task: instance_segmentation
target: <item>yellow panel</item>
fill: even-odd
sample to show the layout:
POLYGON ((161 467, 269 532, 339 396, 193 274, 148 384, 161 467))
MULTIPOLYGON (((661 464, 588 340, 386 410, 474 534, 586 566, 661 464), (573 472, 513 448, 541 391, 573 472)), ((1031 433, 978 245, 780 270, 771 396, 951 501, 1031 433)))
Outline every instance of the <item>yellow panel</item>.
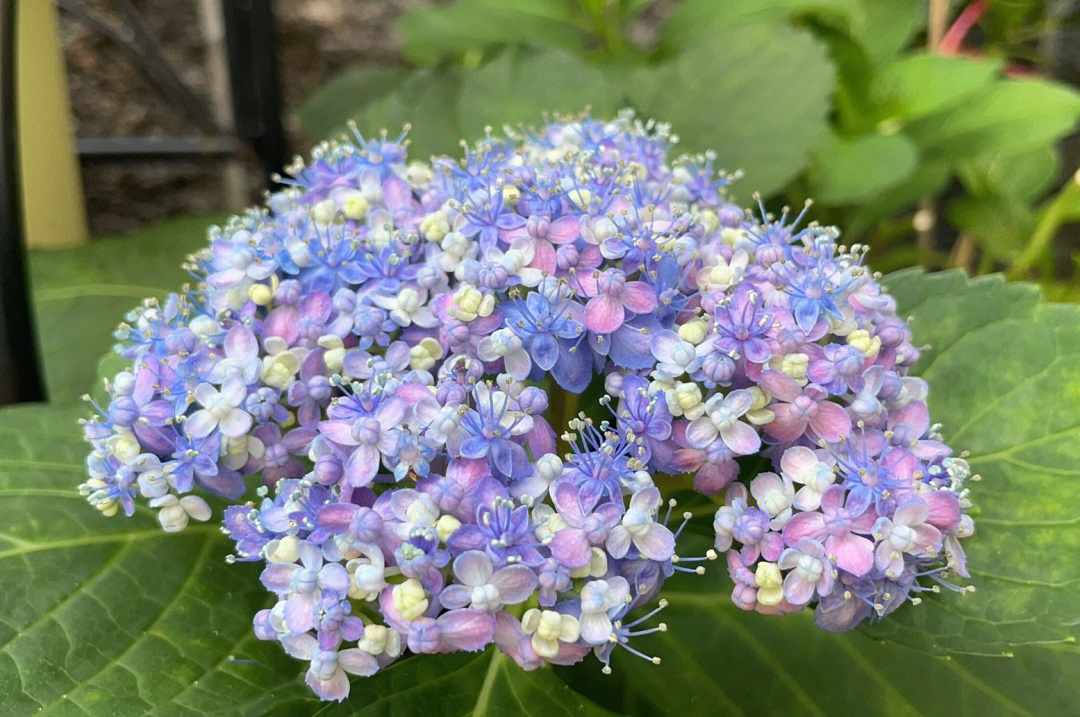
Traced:
POLYGON ((67 77, 60 52, 55 4, 50 0, 23 0, 17 6, 18 22, 17 100, 25 227, 28 244, 33 248, 62 248, 84 243, 88 238, 83 192, 74 142, 67 77))

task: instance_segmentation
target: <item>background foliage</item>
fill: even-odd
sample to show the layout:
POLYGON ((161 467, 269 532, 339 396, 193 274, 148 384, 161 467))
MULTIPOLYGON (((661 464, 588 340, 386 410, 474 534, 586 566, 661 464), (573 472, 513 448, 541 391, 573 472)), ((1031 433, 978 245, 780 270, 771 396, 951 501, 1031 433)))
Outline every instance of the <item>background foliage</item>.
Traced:
POLYGON ((454 151, 459 138, 473 139, 485 124, 535 123, 543 111, 577 112, 588 103, 599 117, 626 105, 674 126, 686 151, 716 150, 718 167, 745 172, 734 193, 745 204, 757 190, 776 207, 815 198, 817 219, 843 227, 848 239, 873 245, 878 269, 889 270, 918 263, 928 267, 957 266, 976 272, 1010 269, 1014 277, 1037 277, 1054 298, 1080 298, 1074 281, 1077 235, 1060 229, 1080 220, 1080 188, 1071 179, 1080 164, 1075 141, 1059 150, 1055 145, 1073 131, 1080 116, 1080 93, 1052 76, 1080 78, 1080 3, 1001 0, 950 3, 939 30, 952 26, 944 41, 930 49, 926 0, 686 0, 677 3, 636 0, 457 0, 447 5, 413 11, 398 23, 413 68, 366 66, 344 73, 314 93, 299 113, 312 138, 334 136, 353 118, 363 133, 413 122, 413 147, 418 156, 454 151))

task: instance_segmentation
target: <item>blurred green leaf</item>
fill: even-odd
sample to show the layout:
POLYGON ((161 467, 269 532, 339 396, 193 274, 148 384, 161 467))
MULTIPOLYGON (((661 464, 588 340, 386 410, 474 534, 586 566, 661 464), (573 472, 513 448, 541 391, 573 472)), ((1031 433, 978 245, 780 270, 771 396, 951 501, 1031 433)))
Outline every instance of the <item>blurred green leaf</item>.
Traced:
POLYGON ((940 193, 947 186, 952 175, 951 164, 939 158, 934 157, 924 158, 907 179, 899 184, 884 191, 869 200, 854 207, 844 219, 841 229, 849 235, 849 241, 861 237, 875 225, 898 212, 912 209, 922 198, 940 193))
POLYGON ((918 153, 913 143, 901 135, 883 135, 874 133, 850 139, 840 138, 828 133, 814 151, 809 178, 813 196, 816 200, 828 205, 842 205, 864 200, 900 183, 912 174, 918 161, 918 153))
POLYGON ((909 54, 883 67, 877 77, 872 91, 876 101, 885 107, 885 111, 904 121, 920 118, 960 104, 973 94, 988 88, 1000 71, 1001 63, 997 61, 974 61, 964 58, 919 52, 909 54))
POLYGON ((960 174, 966 185, 974 191, 996 193, 1027 204, 1040 197, 1053 183, 1059 174, 1060 159, 1056 150, 1049 145, 1016 154, 985 154, 960 165, 960 174))
POLYGON ((669 122, 681 138, 681 151, 715 150, 717 157, 716 165, 730 170, 741 168, 746 173, 735 189, 746 196, 755 191, 771 195, 806 167, 811 149, 827 131, 828 99, 833 87, 833 73, 824 48, 810 33, 783 25, 749 25, 718 30, 710 43, 693 47, 667 63, 637 72, 628 79, 629 96, 645 115, 669 122))
POLYGON ((877 130, 877 125, 881 117, 880 109, 872 100, 871 87, 875 77, 875 69, 872 61, 863 47, 847 33, 839 29, 821 26, 813 28, 817 37, 827 44, 830 59, 835 67, 836 85, 832 98, 833 113, 830 119, 835 133, 845 136, 851 136, 877 130))
MULTIPOLYGON (((1068 196, 1062 200, 1061 214, 1063 222, 1072 223, 1080 221, 1080 191, 1075 186, 1068 191, 1068 196)), ((1080 185, 1080 170, 1078 170, 1071 179, 1074 185, 1080 185)), ((1045 210, 1045 205, 1039 209, 1045 210)))
POLYGON ((996 195, 968 195, 948 203, 947 215, 951 223, 989 254, 991 258, 1000 261, 1011 261, 1021 249, 1034 228, 1036 221, 1034 214, 1027 205, 1012 197, 996 195))
POLYGON ((1018 154, 1047 146, 1072 130, 1080 117, 1080 93, 1056 83, 1030 80, 999 80, 985 90, 972 94, 963 102, 943 111, 912 122, 904 131, 928 154, 940 154, 957 158, 968 158, 990 153, 1018 154))
POLYGON ((308 135, 315 140, 327 139, 341 132, 345 127, 348 120, 353 118, 362 108, 391 92, 406 81, 410 74, 406 69, 376 65, 352 68, 340 74, 321 86, 307 98, 297 111, 298 116, 308 135))
POLYGON ((111 334, 125 314, 150 296, 162 297, 190 278, 180 266, 185 256, 206 245, 206 231, 209 226, 224 220, 222 215, 176 219, 116 238, 94 240, 82 247, 56 251, 39 250, 30 253, 29 262, 34 310, 48 397, 54 403, 76 400, 92 388, 97 376, 98 361, 116 343, 111 334))
POLYGON ((516 0, 510 3, 499 0, 457 0, 445 6, 420 8, 408 12, 396 24, 404 42, 404 52, 409 59, 421 65, 433 65, 447 56, 460 56, 470 53, 482 53, 489 48, 518 44, 536 48, 553 48, 576 52, 584 51, 589 37, 588 27, 584 25, 581 11, 573 0, 516 0))
POLYGON ((750 24, 781 22, 799 14, 822 14, 839 20, 846 24, 861 24, 864 11, 863 3, 856 0, 688 0, 680 3, 668 19, 661 32, 660 45, 665 53, 673 55, 700 44, 714 43, 713 35, 719 31, 750 24))
POLYGON ((712 35, 720 29, 749 24, 810 18, 815 31, 827 27, 841 31, 851 38, 873 63, 882 62, 899 52, 908 42, 925 21, 925 3, 918 0, 890 0, 886 2, 870 2, 866 0, 687 0, 679 4, 663 28, 660 39, 660 51, 667 56, 676 55, 688 47, 711 42, 712 35))
POLYGON ((486 125, 497 127, 541 123, 544 113, 577 113, 590 106, 597 117, 610 118, 624 103, 623 94, 614 83, 609 82, 602 70, 564 52, 550 51, 536 54, 518 51, 506 51, 474 72, 464 73, 456 108, 459 126, 467 128, 470 140, 479 137, 486 125))
POLYGON ((925 0, 890 0, 886 2, 878 2, 874 0, 863 0, 859 3, 863 11, 861 23, 854 28, 853 34, 868 56, 875 63, 885 62, 909 45, 916 33, 926 25, 927 6, 925 0))
POLYGON ((457 154, 459 141, 465 135, 456 120, 455 108, 460 84, 459 73, 452 69, 414 71, 402 85, 365 106, 358 106, 358 112, 352 117, 362 135, 371 137, 385 128, 394 136, 406 124, 410 125, 408 153, 411 159, 425 160, 434 154, 457 154))

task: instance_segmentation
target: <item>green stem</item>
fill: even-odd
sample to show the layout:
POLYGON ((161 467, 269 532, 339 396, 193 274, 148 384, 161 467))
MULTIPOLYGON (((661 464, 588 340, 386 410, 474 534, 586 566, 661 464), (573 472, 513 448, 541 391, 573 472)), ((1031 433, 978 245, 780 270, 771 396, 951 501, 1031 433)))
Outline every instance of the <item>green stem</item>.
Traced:
POLYGON ((1023 278, 1034 265, 1041 260, 1050 247, 1059 227, 1067 221, 1070 214, 1070 207, 1080 201, 1080 171, 1078 171, 1070 181, 1066 183, 1042 213, 1030 241, 1009 270, 1008 275, 1011 279, 1023 278))
POLYGON ((549 406, 547 411, 550 423, 554 429, 558 437, 568 430, 569 420, 578 413, 578 407, 579 395, 570 393, 560 388, 553 381, 548 393, 549 406))

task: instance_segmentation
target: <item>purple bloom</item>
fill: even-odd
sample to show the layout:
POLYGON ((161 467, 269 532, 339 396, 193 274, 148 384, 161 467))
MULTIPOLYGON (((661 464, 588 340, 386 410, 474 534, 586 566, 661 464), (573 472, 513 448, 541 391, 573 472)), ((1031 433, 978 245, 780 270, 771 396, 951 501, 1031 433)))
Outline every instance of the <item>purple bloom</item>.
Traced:
POLYGON ((791 571, 784 577, 783 590, 785 599, 795 605, 806 605, 816 594, 823 597, 829 594, 834 585, 834 574, 823 545, 819 541, 803 538, 798 541, 794 547, 785 549, 779 557, 778 566, 782 569, 791 571))
POLYGON ((315 426, 321 418, 321 406, 328 402, 332 395, 332 385, 326 375, 327 370, 323 357, 325 352, 321 349, 310 352, 302 363, 299 378, 289 386, 287 394, 289 404, 297 408, 297 420, 302 426, 310 428, 315 426))
POLYGON ((606 546, 613 557, 620 558, 625 556, 631 544, 641 556, 653 561, 664 562, 671 559, 675 548, 675 537, 668 528, 655 520, 656 513, 662 503, 662 499, 656 487, 646 487, 634 493, 620 523, 611 529, 606 546))
POLYGON ((612 529, 622 517, 622 507, 612 503, 598 504, 600 497, 598 492, 579 487, 569 481, 559 481, 552 492, 552 500, 564 527, 556 531, 549 545, 552 556, 567 568, 577 568, 587 565, 591 558, 591 547, 603 545, 612 529))
POLYGON ((828 400, 828 392, 813 384, 801 388, 793 379, 778 371, 766 370, 761 373, 761 385, 767 393, 778 400, 768 407, 774 413, 774 420, 764 426, 765 430, 772 437, 784 442, 793 442, 809 432, 811 437, 834 443, 851 432, 851 420, 841 406, 828 400))
POLYGON ((751 284, 744 283, 739 285, 726 303, 717 306, 714 314, 716 338, 714 346, 727 354, 736 354, 732 358, 743 357, 748 361, 755 363, 765 363, 772 354, 766 337, 772 329, 773 315, 765 310, 759 290, 751 284))
POLYGON ((222 434, 228 437, 238 437, 247 432, 252 422, 252 417, 240 407, 247 396, 246 387, 239 377, 234 376, 226 379, 220 391, 207 383, 198 384, 194 392, 194 399, 202 408, 190 415, 184 424, 184 430, 191 438, 204 438, 219 427, 222 434))
POLYGON ((284 611, 285 624, 292 633, 303 633, 313 628, 316 622, 316 609, 325 589, 344 597, 348 589, 349 577, 343 566, 337 563, 324 563, 321 547, 302 540, 298 548, 301 564, 291 563, 274 563, 265 568, 261 576, 262 583, 270 590, 286 597, 284 611))
POLYGON ((361 676, 369 676, 375 674, 380 667, 374 656, 355 648, 341 650, 320 648, 319 641, 305 633, 283 637, 282 644, 288 654, 299 659, 310 660, 310 666, 305 676, 305 681, 319 697, 325 700, 343 701, 349 694, 349 681, 346 673, 361 676))
POLYGON ((873 527, 873 535, 878 542, 875 552, 875 566, 891 578, 899 577, 904 567, 904 555, 936 554, 941 548, 942 538, 941 532, 928 522, 929 512, 926 503, 916 496, 897 505, 891 518, 883 516, 876 521, 873 527))
POLYGON ((437 618, 422 617, 410 622, 408 632, 408 645, 410 650, 418 654, 460 651, 478 651, 494 640, 495 620, 490 614, 479 610, 463 609, 453 609, 444 613, 437 618))
POLYGON ((867 534, 872 531, 876 516, 869 504, 869 499, 849 493, 841 486, 834 486, 826 491, 821 502, 822 512, 806 512, 795 515, 783 528, 783 538, 788 545, 794 547, 804 538, 809 538, 823 543, 827 555, 841 568, 857 576, 866 575, 874 566, 874 543, 857 533, 867 534))
POLYGON ((212 383, 222 383, 232 377, 239 377, 246 386, 254 383, 258 377, 261 365, 258 342, 254 334, 244 326, 238 325, 230 329, 225 338, 224 347, 225 357, 218 360, 214 365, 208 378, 212 383))
POLYGON ((725 396, 717 394, 710 398, 705 407, 706 415, 692 421, 686 431, 686 437, 689 444, 696 448, 705 448, 719 437, 732 452, 739 455, 747 455, 757 451, 761 443, 756 431, 748 424, 738 419, 749 411, 753 403, 753 396, 746 390, 735 390, 725 396))
POLYGON ((352 487, 361 487, 370 483, 378 471, 381 461, 381 455, 391 453, 397 446, 397 430, 404 413, 404 406, 399 400, 391 398, 381 403, 371 416, 358 418, 351 425, 341 420, 322 421, 319 425, 319 431, 339 445, 355 447, 345 465, 345 478, 352 487))
POLYGON ((585 324, 588 329, 599 334, 609 334, 621 327, 626 317, 626 311, 641 314, 650 313, 657 305, 657 298, 651 287, 643 281, 627 281, 625 273, 616 269, 609 269, 603 272, 577 277, 575 282, 579 291, 590 298, 585 307, 585 324))
POLYGON ((490 557, 482 551, 465 551, 455 558, 453 565, 454 575, 459 582, 445 587, 440 596, 441 604, 450 609, 467 607, 490 612, 500 609, 505 604, 517 604, 528 598, 538 586, 537 575, 526 565, 513 564, 494 570, 490 557))
POLYGON ((853 346, 845 346, 830 344, 823 348, 823 358, 811 361, 808 367, 807 376, 811 381, 824 387, 834 394, 841 394, 847 391, 859 391, 863 385, 862 376, 866 358, 863 352, 853 346))
POLYGON ((527 506, 514 506, 510 500, 497 498, 489 505, 480 505, 476 511, 476 523, 462 526, 450 536, 449 547, 456 553, 472 550, 482 550, 487 554, 494 566, 500 567, 510 564, 519 564, 535 568, 544 562, 544 558, 538 550, 539 544, 534 535, 527 506))
POLYGON ((501 307, 506 326, 518 336, 536 367, 543 371, 551 371, 554 378, 566 391, 583 391, 592 373, 592 358, 584 351, 576 348, 584 331, 582 321, 584 310, 575 302, 564 299, 554 302, 534 290, 523 301, 510 302, 501 307))
POLYGON ((163 471, 177 493, 185 493, 191 490, 194 482, 213 493, 232 499, 239 498, 245 491, 245 484, 239 473, 217 463, 221 442, 220 436, 213 434, 197 439, 190 439, 180 435, 176 437, 175 450, 172 455, 173 459, 162 465, 163 471))
POLYGON ((664 399, 660 394, 649 394, 647 381, 636 376, 628 376, 622 381, 619 406, 616 415, 620 429, 630 431, 636 436, 645 440, 639 446, 639 457, 644 463, 649 461, 655 448, 661 446, 670 436, 672 432, 671 414, 664 399))
POLYGON ((524 448, 513 439, 531 430, 533 423, 531 416, 510 409, 510 398, 504 393, 490 389, 476 394, 476 409, 468 409, 461 419, 461 426, 467 435, 460 447, 460 456, 473 459, 486 458, 494 474, 505 479, 519 479, 527 476, 531 471, 524 448))

